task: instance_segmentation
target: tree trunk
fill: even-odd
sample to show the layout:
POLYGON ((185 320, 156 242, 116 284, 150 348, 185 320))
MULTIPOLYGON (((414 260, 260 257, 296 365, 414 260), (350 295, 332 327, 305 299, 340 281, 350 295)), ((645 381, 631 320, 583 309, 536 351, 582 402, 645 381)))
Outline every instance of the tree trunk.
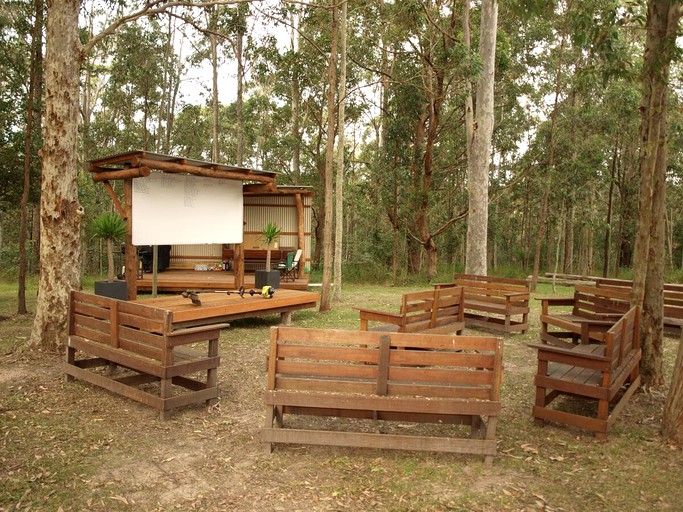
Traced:
POLYGON ((494 117, 494 96, 495 60, 498 0, 482 0, 479 52, 482 68, 476 91, 476 130, 474 130, 471 151, 471 159, 468 163, 469 213, 467 235, 466 273, 487 275, 488 201, 489 170, 494 117))
POLYGON ((39 104, 42 93, 42 81, 40 77, 42 72, 42 41, 43 19, 43 0, 35 0, 34 4, 35 12, 35 20, 31 35, 32 41, 31 45, 29 87, 26 111, 25 141, 24 152, 24 181, 20 209, 19 242, 18 308, 17 313, 22 315, 28 313, 26 305, 26 282, 27 260, 26 246, 27 234, 28 200, 31 187, 30 177, 32 154, 32 145, 34 129, 34 121, 40 117, 40 111, 39 104))
POLYGON ((336 184, 335 207, 336 214, 335 219, 334 264, 334 298, 337 302, 342 300, 342 248, 344 223, 343 206, 344 172, 345 126, 346 80, 347 15, 347 2, 342 2, 341 7, 339 33, 340 71, 338 93, 338 128, 336 184))
POLYGON ((641 107, 641 127, 640 132, 641 144, 639 160, 640 180, 638 228, 634 254, 632 303, 642 305, 641 330, 641 344, 643 351, 641 362, 641 375, 646 386, 657 386, 662 384, 663 290, 664 241, 663 218, 665 203, 665 186, 667 159, 666 146, 667 123, 666 118, 666 102, 670 63, 674 52, 677 28, 681 13, 681 4, 670 0, 649 0, 648 8, 642 78, 643 92, 641 107))
POLYGON ((219 110, 218 87, 218 66, 217 45, 216 36, 213 32, 216 31, 217 18, 216 7, 212 6, 209 14, 210 20, 209 24, 212 32, 209 37, 210 41, 210 47, 212 71, 212 130, 211 161, 217 163, 219 159, 218 136, 219 110))
POLYGON ((683 446, 683 335, 679 344, 678 351, 673 373, 672 380, 663 414, 662 429, 662 435, 667 441, 675 443, 680 447, 683 446))
POLYGON ((565 219, 564 234, 564 253, 563 272, 567 274, 572 274, 574 270, 574 235, 576 211, 575 205, 576 203, 576 194, 574 190, 571 191, 570 204, 567 206, 568 212, 565 219))
POLYGON ((332 1, 331 6, 332 15, 331 34, 331 43, 328 73, 327 116, 327 137, 325 159, 324 182, 324 199, 325 203, 324 211, 323 248, 323 271, 319 311, 323 312, 331 310, 330 295, 333 251, 332 242, 334 194, 333 185, 334 159, 335 123, 335 93, 337 86, 337 75, 336 70, 337 66, 338 40, 338 6, 332 1))
MULTIPOLYGON (((466 136, 465 141, 467 162, 471 162, 471 145, 473 140, 474 120, 474 110, 472 94, 472 88, 470 80, 465 80, 465 132, 466 136)), ((471 40, 470 17, 470 0, 465 0, 463 7, 463 40, 467 53, 471 52, 471 40)))
POLYGON ((554 161, 555 143, 559 98, 562 87, 562 70, 564 54, 567 36, 567 26, 569 15, 573 2, 570 0, 566 7, 564 25, 562 30, 555 81, 554 102, 553 109, 551 115, 551 122, 550 143, 545 187, 542 199, 540 215, 538 225, 538 230, 534 253, 534 257, 533 272, 530 287, 532 291, 536 290, 537 283, 540 269, 540 261, 542 245, 546 227, 549 197, 552 184, 552 173, 554 169, 554 161))
POLYGON ((80 274, 81 266, 80 253, 81 243, 80 232, 83 210, 78 200, 77 187, 78 171, 76 157, 77 153, 79 102, 79 73, 83 58, 83 50, 79 38, 78 21, 80 0, 52 0, 48 9, 46 34, 47 38, 45 65, 45 125, 42 155, 41 218, 40 275, 36 313, 29 345, 47 350, 58 350, 66 343, 68 328, 68 301, 70 290, 80 289, 80 274))
POLYGON ((237 62, 237 85, 236 108, 236 131, 237 147, 236 162, 238 166, 244 165, 245 140, 244 129, 244 115, 243 111, 244 99, 244 59, 243 52, 245 32, 242 21, 243 14, 240 14, 241 18, 237 35, 235 54, 237 62))
POLYGON ((602 275, 606 278, 609 274, 609 270, 611 263, 611 251, 612 229, 613 200, 618 154, 619 143, 617 138, 613 152, 611 171, 610 182, 608 193, 608 199, 606 219, 605 235, 603 255, 603 270, 602 275))
POLYGON ((113 239, 107 239, 106 242, 108 269, 108 281, 113 282, 115 278, 115 269, 113 253, 113 239))
MULTIPOLYGON (((291 94, 291 134, 293 143, 292 154, 292 162, 291 167, 294 184, 299 184, 300 180, 301 154, 300 107, 300 96, 299 71, 298 66, 294 66, 292 71, 291 94)), ((299 52, 298 35, 298 13, 293 6, 290 12, 291 34, 291 47, 292 51, 295 55, 299 52)))

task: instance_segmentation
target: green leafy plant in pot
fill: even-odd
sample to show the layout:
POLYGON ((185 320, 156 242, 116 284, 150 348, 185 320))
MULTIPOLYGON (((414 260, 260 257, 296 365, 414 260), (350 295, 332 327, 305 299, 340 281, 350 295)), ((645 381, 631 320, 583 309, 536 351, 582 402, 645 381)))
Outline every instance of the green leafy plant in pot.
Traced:
POLYGON ((271 251, 272 245, 276 242, 280 235, 281 231, 279 227, 274 222, 269 222, 262 230, 259 240, 266 244, 266 269, 269 270, 271 261, 271 251))
POLYGON ((92 226, 93 232, 93 238, 105 240, 106 244, 108 267, 108 281, 111 282, 115 280, 115 271, 113 249, 114 243, 118 242, 125 237, 127 228, 125 220, 117 213, 108 212, 100 215, 94 219, 92 226))
POLYGON ((280 228, 274 222, 269 222, 262 230, 258 240, 266 245, 266 261, 265 270, 257 270, 255 273, 255 284, 257 288, 265 286, 270 286, 277 288, 280 283, 280 275, 279 270, 271 270, 271 253, 272 247, 279 237, 281 232, 280 228))

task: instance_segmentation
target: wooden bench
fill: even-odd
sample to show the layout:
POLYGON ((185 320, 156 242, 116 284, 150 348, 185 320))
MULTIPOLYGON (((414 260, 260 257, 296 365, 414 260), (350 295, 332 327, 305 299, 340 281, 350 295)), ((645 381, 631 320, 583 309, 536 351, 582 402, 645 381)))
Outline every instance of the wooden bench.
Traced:
POLYGON ((436 288, 455 285, 464 287, 465 315, 466 325, 481 327, 507 333, 525 333, 528 329, 529 302, 530 296, 530 284, 528 280, 499 277, 464 274, 455 274, 453 283, 443 284, 437 284, 436 288))
POLYGON ((586 344, 590 340, 603 341, 607 330, 611 328, 623 315, 628 310, 627 306, 628 294, 622 290, 604 289, 589 285, 575 285, 573 297, 549 298, 539 298, 542 304, 540 318, 541 328, 540 337, 542 342, 553 345, 562 346, 568 344, 562 339, 571 339, 573 343, 581 342, 586 344))
POLYGON ((218 396, 217 371, 220 361, 218 354, 219 331, 228 324, 222 324, 173 330, 170 311, 162 309, 81 292, 73 291, 70 296, 69 313, 69 335, 64 368, 68 380, 78 378, 159 410, 162 419, 168 419, 171 410, 186 405, 204 402, 208 405, 214 404, 218 396), (202 352, 185 346, 205 342, 209 346, 202 352), (196 374, 206 374, 201 380, 196 374))
MULTIPOLYGON (((672 335, 677 336, 683 335, 683 331, 682 327, 683 321, 683 284, 667 283, 663 283, 663 315, 664 331, 672 335)), ((617 291, 623 291, 626 298, 623 307, 625 312, 630 306, 630 294, 634 283, 630 280, 626 280, 610 278, 596 278, 595 281, 598 288, 617 291)))
POLYGON ((538 350, 538 369, 535 377, 536 395, 533 416, 537 425, 541 426, 548 421, 580 427, 594 432, 599 439, 603 439, 628 401, 640 384, 639 365, 642 353, 639 342, 639 307, 633 307, 607 331, 602 343, 582 344, 567 348, 544 345, 529 345, 538 350), (597 411, 594 417, 576 413, 547 407, 560 395, 580 397, 597 401, 597 411))
POLYGON ((455 333, 460 334, 465 327, 463 301, 463 288, 452 286, 432 290, 417 292, 403 293, 400 313, 397 314, 367 309, 359 309, 361 331, 407 332, 405 333, 417 332, 439 334, 455 333))
MULTIPOLYGON (((263 249, 246 249, 243 251, 245 270, 246 271, 264 270, 267 257, 267 250, 263 249)), ((295 252, 297 248, 283 248, 277 249, 271 249, 271 269, 277 269, 279 264, 285 262, 288 252, 295 252)), ((222 252, 222 256, 224 260, 234 260, 234 249, 224 249, 222 252)))
MULTIPOLYGON (((271 451, 274 443, 290 443, 392 449, 437 451, 483 455, 488 464, 496 454, 495 431, 501 408, 500 393, 502 374, 503 341, 497 338, 333 330, 319 330, 272 327, 266 390, 266 424, 261 437, 271 451), (457 424, 470 426, 464 436, 438 435, 432 432, 409 434, 407 422, 416 423, 457 424), (353 420, 335 420, 327 430, 319 425, 323 419, 311 420, 307 428, 284 427, 284 415, 326 416, 353 420), (359 420, 376 420, 391 433, 368 432, 367 423, 359 420), (387 422, 402 422, 398 426, 387 422)), ((376 422, 369 425, 372 430, 381 426, 376 422)))

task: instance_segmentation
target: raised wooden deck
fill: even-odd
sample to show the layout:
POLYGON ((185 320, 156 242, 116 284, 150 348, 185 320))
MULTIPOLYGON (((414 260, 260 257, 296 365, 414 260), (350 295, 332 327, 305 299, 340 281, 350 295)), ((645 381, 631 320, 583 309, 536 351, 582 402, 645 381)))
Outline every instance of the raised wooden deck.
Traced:
MULTIPOLYGON (((162 292, 181 292, 187 290, 235 290, 235 277, 232 271, 201 271, 168 269, 157 274, 157 291, 162 292)), ((281 281, 280 288, 294 290, 308 290, 309 274, 302 274, 294 281, 281 281)), ((139 293, 151 292, 152 288, 153 273, 144 273, 142 279, 137 280, 137 288, 139 293)), ((255 277, 253 273, 244 273, 244 287, 248 289, 254 287, 255 277)))
POLYGON ((264 298, 258 292, 253 295, 246 293, 241 297, 236 292, 232 294, 212 292, 199 293, 198 298, 202 305, 195 305, 191 299, 184 297, 180 294, 139 299, 134 302, 154 307, 171 312, 172 331, 190 327, 224 323, 237 319, 276 314, 280 314, 284 323, 288 323, 293 311, 316 307, 320 294, 305 291, 277 289, 272 298, 264 298))

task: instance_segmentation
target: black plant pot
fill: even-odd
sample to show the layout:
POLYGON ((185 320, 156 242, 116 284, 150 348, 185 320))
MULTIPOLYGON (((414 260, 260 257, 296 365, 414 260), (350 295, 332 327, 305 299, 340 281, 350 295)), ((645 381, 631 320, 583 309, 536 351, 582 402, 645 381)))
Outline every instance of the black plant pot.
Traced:
POLYGON ((257 289, 266 286, 270 286, 274 288, 278 288, 280 284, 280 274, 279 270, 255 270, 255 286, 257 289))
POLYGON ((128 300, 127 287, 127 282, 123 280, 117 280, 113 281, 95 281, 95 294, 121 300, 128 300))

